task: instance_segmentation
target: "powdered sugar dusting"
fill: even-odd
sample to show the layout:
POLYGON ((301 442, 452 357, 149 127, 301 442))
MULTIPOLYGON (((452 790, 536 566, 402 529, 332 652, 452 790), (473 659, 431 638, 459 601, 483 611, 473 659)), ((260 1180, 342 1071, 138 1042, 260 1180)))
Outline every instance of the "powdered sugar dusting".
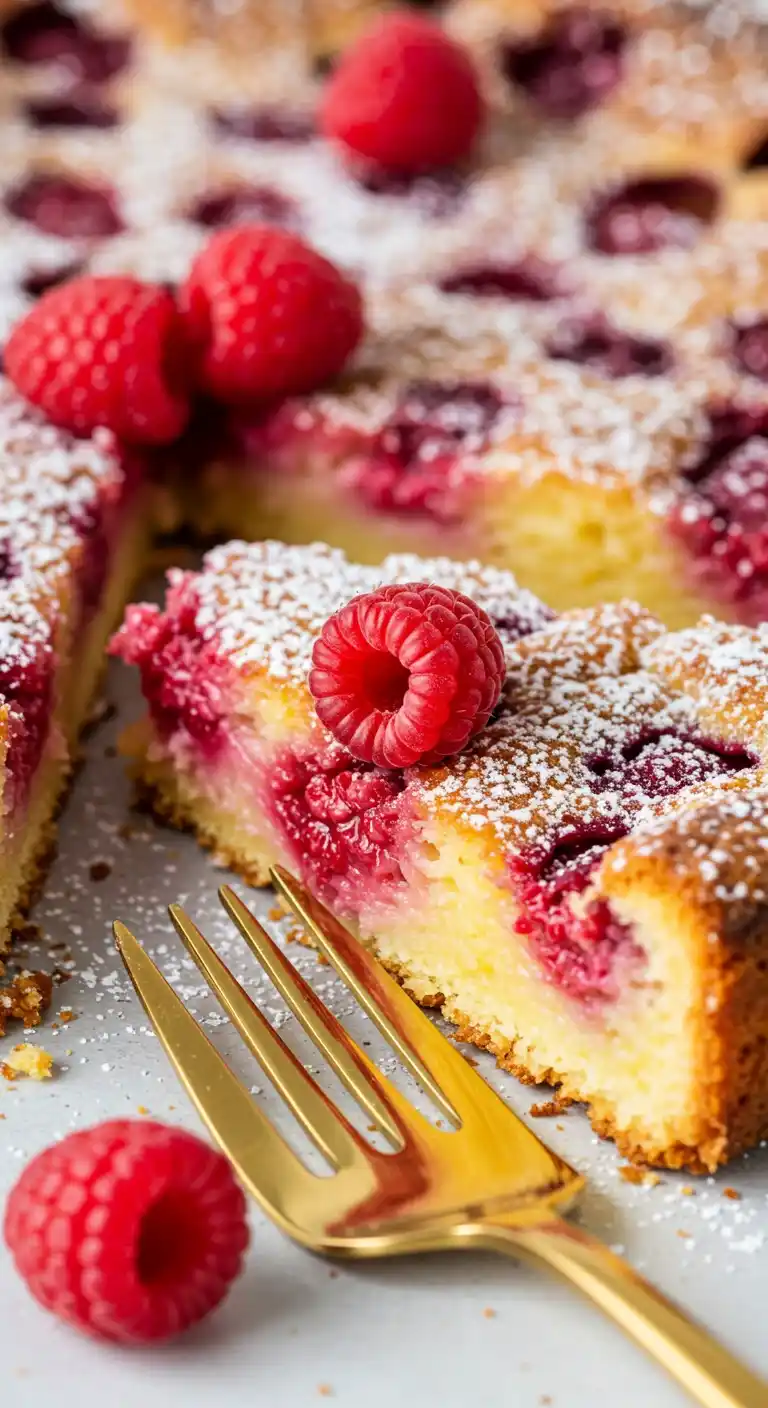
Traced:
MULTIPOLYGON (((410 555, 390 556, 377 568, 350 563, 342 552, 320 544, 294 548, 270 541, 252 544, 234 542, 215 549, 206 556, 204 572, 193 580, 198 606, 195 620, 204 638, 215 640, 220 650, 241 670, 262 669, 273 679, 304 683, 313 644, 327 618, 351 598, 387 582, 427 581, 470 595, 495 619, 514 618, 525 632, 545 623, 551 613, 531 594, 521 589, 511 574, 476 562, 458 563, 448 559, 424 559, 410 555)), ((172 582, 179 581, 179 574, 171 573, 172 582)))
POLYGON ((51 639, 70 567, 70 557, 83 536, 79 522, 100 495, 122 485, 123 473, 109 433, 97 433, 91 440, 79 441, 51 426, 19 396, 7 381, 0 377, 0 481, 4 487, 0 501, 0 662, 4 670, 32 658, 43 643, 51 639))
MULTIPOLYGON (((481 830, 489 828, 503 847, 546 853, 575 827, 631 829, 654 817, 694 807, 723 790, 742 787, 762 778, 763 732, 727 706, 750 681, 740 674, 739 651, 733 649, 725 692, 721 677, 690 692, 679 678, 668 680, 661 664, 665 654, 674 661, 685 649, 685 633, 666 635, 656 619, 628 604, 566 614, 549 628, 520 642, 509 661, 505 712, 444 776, 428 783, 430 805, 466 817, 481 830), (709 771, 713 748, 727 757, 733 744, 742 751, 732 771, 715 776, 709 771)), ((763 678, 768 674, 768 633, 755 645, 747 628, 731 627, 734 636, 752 660, 761 648, 763 678)), ((702 649, 717 648, 717 625, 712 621, 699 628, 702 649)))

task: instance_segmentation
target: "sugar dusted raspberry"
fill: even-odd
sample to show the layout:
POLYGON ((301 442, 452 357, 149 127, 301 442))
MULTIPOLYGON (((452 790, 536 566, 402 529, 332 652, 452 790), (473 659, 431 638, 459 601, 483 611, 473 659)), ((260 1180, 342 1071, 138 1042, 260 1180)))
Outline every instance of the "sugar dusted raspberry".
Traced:
POLYGON ((467 52, 428 19, 409 13, 397 11, 378 20, 343 57, 329 81, 321 107, 320 126, 325 136, 338 144, 357 161, 403 173, 415 173, 453 165, 470 155, 483 119, 483 105, 474 68, 467 52))
POLYGON ((133 278, 83 276, 49 290, 15 327, 4 349, 5 371, 23 395, 46 413, 52 422, 79 434, 88 434, 98 427, 106 427, 128 442, 159 445, 178 437, 188 417, 182 327, 172 296, 162 288, 143 284, 133 278))
POLYGON ((8 1197, 4 1226, 5 1240, 30 1291, 45 1308, 92 1336, 126 1343, 150 1342, 170 1338, 202 1319, 222 1300, 240 1271, 248 1240, 245 1199, 225 1158, 192 1134, 149 1121, 116 1120, 70 1135, 32 1159, 8 1197))
POLYGON ((179 295, 187 336, 198 352, 198 377, 203 390, 228 404, 264 400, 311 391, 339 373, 363 333, 362 301, 357 287, 329 262, 293 234, 263 224, 241 226, 215 234, 196 259, 179 295))
POLYGON ((385 768, 403 768, 418 763, 431 764, 459 751, 486 723, 499 698, 505 675, 503 645, 486 612, 461 593, 423 583, 387 586, 354 599, 328 619, 314 647, 309 682, 319 719, 353 756, 385 768))
POLYGON ((409 517, 424 517, 446 525, 462 520, 475 482, 472 461, 487 448, 495 423, 508 408, 499 389, 490 382, 453 382, 422 381, 407 384, 392 414, 376 435, 368 453, 351 457, 342 474, 343 481, 375 511, 409 517))

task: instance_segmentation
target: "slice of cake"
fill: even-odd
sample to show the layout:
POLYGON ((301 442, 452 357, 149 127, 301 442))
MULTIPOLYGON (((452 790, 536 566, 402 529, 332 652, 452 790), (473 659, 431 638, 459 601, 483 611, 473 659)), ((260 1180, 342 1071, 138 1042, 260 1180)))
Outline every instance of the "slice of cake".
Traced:
POLYGON ((126 739, 140 778, 163 815, 187 825, 254 884, 264 883, 275 860, 291 868, 370 943, 418 1000, 440 1007, 462 1032, 527 1081, 551 1081, 567 1097, 587 1101, 596 1129, 615 1138, 626 1155, 668 1166, 712 1169, 767 1133, 765 1032, 768 1016, 768 803, 766 711, 768 631, 707 621, 674 635, 643 609, 628 603, 565 614, 557 619, 508 574, 472 563, 390 556, 378 569, 354 565, 329 548, 234 543, 209 553, 201 574, 173 572, 166 607, 132 606, 113 649, 140 669, 149 714, 126 739), (489 614, 505 646, 507 674, 502 698, 488 725, 462 753, 437 766, 384 770, 356 760, 321 726, 306 682, 313 646, 326 620, 352 598, 381 584, 426 581, 468 594, 489 614))
POLYGON ((0 759, 2 875, 0 882, 0 952, 7 946, 11 924, 29 901, 54 836, 53 821, 76 755, 77 743, 105 657, 105 643, 145 557, 151 514, 141 463, 118 453, 108 433, 80 442, 48 425, 0 377, 0 759))

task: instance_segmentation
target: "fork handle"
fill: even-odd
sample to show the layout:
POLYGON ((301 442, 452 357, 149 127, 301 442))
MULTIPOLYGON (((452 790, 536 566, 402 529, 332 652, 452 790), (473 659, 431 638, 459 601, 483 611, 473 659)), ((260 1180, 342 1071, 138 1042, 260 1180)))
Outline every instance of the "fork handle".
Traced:
POLYGON ((543 1262, 578 1287, 670 1373, 703 1408, 768 1408, 768 1386, 735 1358, 706 1331, 649 1284, 633 1268, 592 1235, 553 1212, 543 1221, 539 1213, 521 1221, 519 1215, 475 1225, 470 1232, 470 1241, 506 1255, 524 1255, 543 1262))

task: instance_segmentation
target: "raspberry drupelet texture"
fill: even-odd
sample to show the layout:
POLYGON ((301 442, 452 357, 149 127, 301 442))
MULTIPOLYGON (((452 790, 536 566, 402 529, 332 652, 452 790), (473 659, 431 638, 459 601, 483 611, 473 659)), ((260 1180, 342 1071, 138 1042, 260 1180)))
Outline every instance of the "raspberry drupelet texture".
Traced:
POLYGON ((467 52, 427 19, 403 11, 381 18, 343 57, 327 87, 321 108, 320 125, 325 136, 339 145, 354 160, 404 174, 417 174, 454 165, 470 155, 483 120, 483 104, 474 68, 467 52))
POLYGON ((485 725, 500 696, 505 674, 504 650, 499 636, 486 612, 462 593, 422 583, 387 586, 352 600, 329 618, 313 648, 309 685, 320 720, 354 757, 384 768, 402 768, 418 763, 432 764, 461 750, 485 725))
POLYGON ((162 1340, 181 1332, 208 1314, 223 1299, 240 1270, 249 1238, 244 1197, 225 1158, 191 1133, 150 1121, 115 1120, 71 1135, 32 1159, 8 1197, 4 1226, 5 1240, 30 1291, 44 1307, 85 1332, 101 1338, 130 1343, 162 1340))
POLYGON ((225 230, 214 236, 197 257, 179 295, 187 338, 195 349, 199 384, 206 392, 227 403, 270 399, 313 390, 339 373, 363 334, 362 300, 356 285, 294 234, 265 224, 252 224, 225 230))
POLYGON ((104 426, 129 443, 164 444, 178 437, 187 422, 188 408, 182 327, 173 298, 165 289, 128 277, 83 276, 50 289, 15 327, 4 349, 4 369, 19 391, 56 424, 81 436, 104 426))

